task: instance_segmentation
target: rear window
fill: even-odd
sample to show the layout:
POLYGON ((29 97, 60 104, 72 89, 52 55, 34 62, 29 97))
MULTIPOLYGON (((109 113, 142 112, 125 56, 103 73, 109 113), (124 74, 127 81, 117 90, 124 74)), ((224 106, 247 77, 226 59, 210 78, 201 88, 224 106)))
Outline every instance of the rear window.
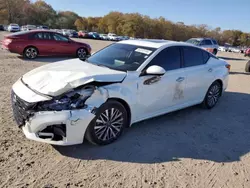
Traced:
POLYGON ((185 67, 189 67, 196 66, 204 64, 203 50, 202 50, 198 48, 190 47, 183 47, 183 51, 184 55, 183 53, 185 67))
POLYGON ((216 46, 218 44, 216 40, 212 40, 212 41, 216 46))

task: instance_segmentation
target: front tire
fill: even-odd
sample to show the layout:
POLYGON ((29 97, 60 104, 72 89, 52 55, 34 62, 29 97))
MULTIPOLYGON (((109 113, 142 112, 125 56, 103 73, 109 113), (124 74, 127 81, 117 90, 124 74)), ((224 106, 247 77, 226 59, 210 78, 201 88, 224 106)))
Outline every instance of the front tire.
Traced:
POLYGON ((203 107, 208 109, 212 109, 216 105, 219 100, 221 96, 222 90, 222 85, 217 81, 215 81, 209 88, 206 95, 204 100, 202 104, 203 107))
POLYGON ((38 55, 38 50, 34 47, 27 47, 24 51, 24 57, 28 58, 29 59, 35 59, 38 55))
POLYGON ((91 143, 99 145, 106 145, 111 143, 118 139, 121 135, 125 127, 128 126, 128 115, 126 110, 124 106, 120 103, 116 101, 112 100, 105 102, 96 112, 96 117, 94 118, 90 124, 87 129, 86 136, 87 140, 91 143))

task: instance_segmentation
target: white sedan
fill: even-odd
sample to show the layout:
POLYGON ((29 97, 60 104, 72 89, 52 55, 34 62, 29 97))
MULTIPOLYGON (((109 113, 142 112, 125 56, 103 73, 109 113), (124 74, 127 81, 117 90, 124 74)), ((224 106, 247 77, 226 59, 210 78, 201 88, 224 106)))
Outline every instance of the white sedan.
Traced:
POLYGON ((185 108, 193 105, 200 104, 209 109, 215 106, 227 87, 230 67, 225 61, 198 47, 185 43, 160 40, 128 40, 113 44, 99 51, 84 61, 77 59, 68 60, 39 67, 22 76, 13 86, 12 93, 12 103, 14 116, 18 125, 23 131, 27 138, 56 145, 70 145, 83 143, 84 138, 95 144, 102 145, 111 143, 120 137, 124 129, 137 122, 173 111, 185 108))

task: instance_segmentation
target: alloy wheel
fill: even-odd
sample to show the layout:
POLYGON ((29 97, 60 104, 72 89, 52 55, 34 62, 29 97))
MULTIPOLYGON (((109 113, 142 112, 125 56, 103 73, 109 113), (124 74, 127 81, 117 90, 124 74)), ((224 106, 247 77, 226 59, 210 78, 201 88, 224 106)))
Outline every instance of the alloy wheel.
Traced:
POLYGON ((77 51, 77 55, 79 59, 84 59, 85 58, 87 54, 85 49, 82 48, 77 51))
POLYGON ((207 104, 211 107, 215 106, 219 99, 221 91, 221 87, 217 84, 214 84, 210 89, 207 96, 207 104))
POLYGON ((36 58, 38 54, 36 49, 34 48, 27 48, 25 52, 25 56, 30 59, 32 59, 36 58))
POLYGON ((107 109, 103 112, 100 115, 97 119, 94 128, 95 134, 98 139, 103 141, 107 141, 113 139, 115 139, 120 133, 122 129, 124 122, 124 120, 123 115, 121 111, 115 108, 110 108, 112 109, 107 109))

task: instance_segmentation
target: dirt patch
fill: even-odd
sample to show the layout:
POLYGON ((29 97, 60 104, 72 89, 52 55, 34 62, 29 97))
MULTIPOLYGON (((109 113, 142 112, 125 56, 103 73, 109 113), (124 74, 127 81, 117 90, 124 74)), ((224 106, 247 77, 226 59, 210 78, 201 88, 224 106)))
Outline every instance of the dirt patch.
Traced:
MULTIPOLYGON (((54 147, 49 145, 27 140, 18 128, 13 120, 10 101, 10 93, 12 84, 22 75, 33 68, 62 59, 58 58, 40 58, 34 61, 27 61, 15 55, 0 51, 0 83, 1 87, 0 100, 0 187, 132 187, 185 187, 189 188, 232 187, 250 187, 250 140, 250 129, 249 125, 250 109, 250 75, 244 74, 244 67, 247 60, 241 54, 225 53, 219 53, 220 57, 228 58, 228 62, 233 66, 227 91, 216 108, 212 110, 204 110, 198 107, 193 107, 156 118, 136 124, 125 132, 123 136, 115 143, 104 147, 98 147, 85 143, 81 145, 68 147, 54 147)), ((78 39, 89 43, 95 51, 111 43, 110 42, 78 39)))

